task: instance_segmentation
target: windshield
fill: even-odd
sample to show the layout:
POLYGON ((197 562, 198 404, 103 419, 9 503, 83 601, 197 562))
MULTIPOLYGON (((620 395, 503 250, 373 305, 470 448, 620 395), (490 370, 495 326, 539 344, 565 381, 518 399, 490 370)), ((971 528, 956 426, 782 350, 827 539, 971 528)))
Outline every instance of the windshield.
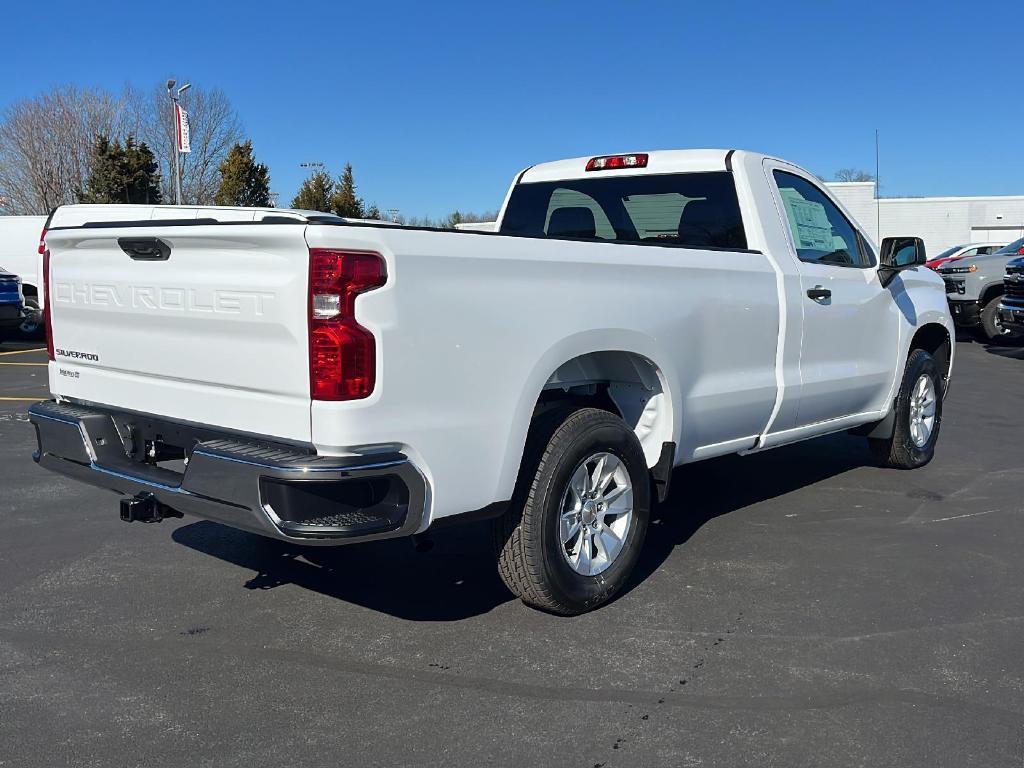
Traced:
POLYGON ((958 245, 950 248, 934 257, 932 259, 939 259, 946 258, 951 256, 964 247, 962 245, 958 245))
POLYGON ((1004 254, 1008 255, 1017 253, 1024 249, 1024 238, 1021 238, 1007 245, 994 253, 999 254, 1004 254))

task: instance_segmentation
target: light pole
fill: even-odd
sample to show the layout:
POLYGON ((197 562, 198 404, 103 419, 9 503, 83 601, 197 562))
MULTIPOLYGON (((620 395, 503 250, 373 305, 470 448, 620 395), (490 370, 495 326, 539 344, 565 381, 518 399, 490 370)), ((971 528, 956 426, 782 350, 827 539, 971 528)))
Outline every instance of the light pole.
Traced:
POLYGON ((178 88, 176 94, 173 89, 176 84, 175 79, 169 79, 166 84, 168 96, 172 104, 172 125, 173 129, 172 150, 174 178, 175 200, 176 205, 181 205, 181 178, 179 154, 178 139, 179 130, 178 125, 178 108, 181 95, 191 87, 191 83, 187 83, 178 88))

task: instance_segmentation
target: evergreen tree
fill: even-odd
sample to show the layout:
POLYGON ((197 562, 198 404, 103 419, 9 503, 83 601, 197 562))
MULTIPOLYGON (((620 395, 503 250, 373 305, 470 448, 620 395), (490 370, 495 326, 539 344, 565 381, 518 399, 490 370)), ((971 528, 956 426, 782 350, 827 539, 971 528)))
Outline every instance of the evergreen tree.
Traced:
POLYGON ((303 183, 298 193, 292 201, 292 208, 328 212, 332 212, 332 201, 335 185, 329 174, 321 170, 313 173, 303 183))
POLYGON ((85 189, 78 193, 79 203, 114 203, 157 204, 161 203, 160 180, 157 163, 152 152, 144 142, 136 143, 134 137, 128 136, 123 147, 119 141, 110 142, 106 136, 101 135, 96 138, 93 150, 91 168, 85 189))
POLYGON ((271 206, 270 193, 270 182, 268 168, 265 164, 256 163, 253 157, 251 140, 247 140, 243 143, 236 143, 219 166, 220 183, 214 197, 215 204, 224 206, 267 207, 271 206))
POLYGON ((349 218, 364 218, 365 214, 363 202, 356 194, 356 188, 351 164, 347 163, 335 186, 335 190, 331 200, 331 210, 338 216, 349 218))
POLYGON ((372 220, 381 220, 382 216, 380 211, 375 202, 365 211, 364 218, 372 220))

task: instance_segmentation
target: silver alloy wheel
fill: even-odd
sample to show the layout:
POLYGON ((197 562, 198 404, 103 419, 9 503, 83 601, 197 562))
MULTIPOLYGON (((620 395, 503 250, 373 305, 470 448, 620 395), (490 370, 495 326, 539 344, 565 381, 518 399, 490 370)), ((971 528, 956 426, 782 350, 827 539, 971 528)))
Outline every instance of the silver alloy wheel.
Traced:
POLYGON ((622 550, 631 527, 633 515, 633 490, 628 471, 624 463, 614 454, 602 452, 591 456, 579 464, 571 477, 560 506, 559 537, 563 556, 576 573, 586 576, 595 576, 609 568, 622 550))
POLYGON ((917 448, 923 448, 928 442, 934 430, 937 401, 936 391, 932 377, 926 374, 922 374, 915 383, 910 396, 910 436, 917 448))

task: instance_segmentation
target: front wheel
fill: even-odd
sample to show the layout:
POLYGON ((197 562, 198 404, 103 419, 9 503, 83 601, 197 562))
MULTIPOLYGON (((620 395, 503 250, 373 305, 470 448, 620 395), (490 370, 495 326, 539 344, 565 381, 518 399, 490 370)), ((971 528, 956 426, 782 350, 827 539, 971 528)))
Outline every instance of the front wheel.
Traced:
POLYGON ((876 459, 883 466, 905 469, 919 468, 930 462, 933 457, 941 423, 943 387, 942 377, 932 356, 924 350, 916 349, 910 353, 895 406, 895 426, 893 436, 887 439, 870 438, 869 444, 876 459))
POLYGON ((26 298, 25 303, 27 308, 34 311, 18 326, 18 333, 22 338, 34 340, 41 338, 43 335, 43 324, 42 315, 37 300, 33 298, 26 298))
POLYGON ((649 519, 650 483, 648 468, 638 439, 622 419, 605 411, 587 408, 573 412, 533 438, 523 461, 522 477, 510 511, 493 524, 499 572, 506 586, 526 604, 560 615, 575 615, 589 611, 609 601, 624 586, 639 557, 649 519))
POLYGON ((998 296, 989 301, 981 310, 979 315, 980 325, 979 330, 984 340, 990 342, 1012 338, 1016 335, 1004 326, 999 315, 998 308, 1002 297, 998 296))

